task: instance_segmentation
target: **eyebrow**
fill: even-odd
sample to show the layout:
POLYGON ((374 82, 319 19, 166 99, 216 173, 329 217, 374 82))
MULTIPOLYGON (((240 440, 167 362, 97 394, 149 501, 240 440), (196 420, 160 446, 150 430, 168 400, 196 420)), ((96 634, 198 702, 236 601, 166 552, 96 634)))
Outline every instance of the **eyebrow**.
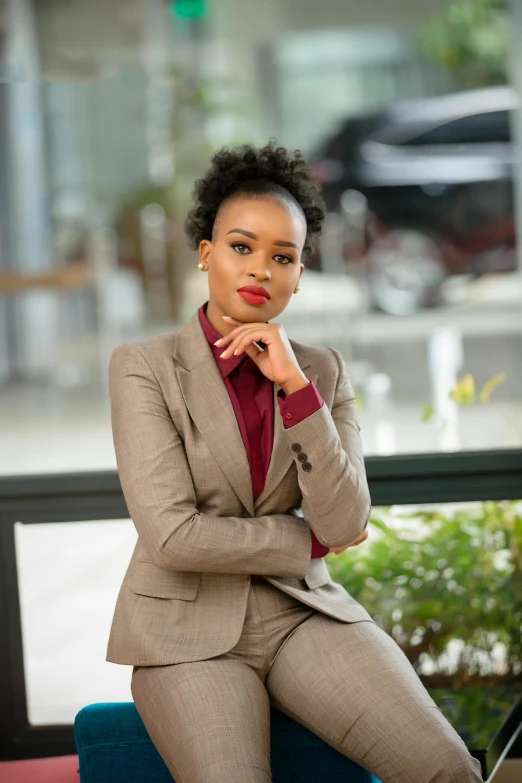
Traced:
MULTIPOLYGON (((226 233, 227 235, 231 233, 239 233, 251 238, 255 240, 259 240, 259 238, 256 234, 244 229, 239 228, 235 228, 226 233)), ((273 244, 279 246, 289 247, 293 247, 299 250, 299 246, 293 242, 282 240, 275 240, 273 244)))

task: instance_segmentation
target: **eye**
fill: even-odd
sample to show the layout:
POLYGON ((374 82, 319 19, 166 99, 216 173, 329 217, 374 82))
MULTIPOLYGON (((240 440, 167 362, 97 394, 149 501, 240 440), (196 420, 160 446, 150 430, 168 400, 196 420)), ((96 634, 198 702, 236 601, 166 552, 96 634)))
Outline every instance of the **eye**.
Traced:
MULTIPOLYGON (((248 245, 244 243, 240 243, 236 242, 231 244, 232 248, 241 255, 247 254, 239 248, 246 248, 247 251, 251 250, 248 245)), ((293 258, 284 254, 277 254, 273 257, 276 259, 286 259, 283 261, 277 261, 282 265, 284 265, 295 262, 293 258)))
POLYGON ((247 248, 247 250, 251 249, 244 243, 235 243, 230 246, 233 248, 240 254, 245 254, 237 250, 237 248, 247 248))

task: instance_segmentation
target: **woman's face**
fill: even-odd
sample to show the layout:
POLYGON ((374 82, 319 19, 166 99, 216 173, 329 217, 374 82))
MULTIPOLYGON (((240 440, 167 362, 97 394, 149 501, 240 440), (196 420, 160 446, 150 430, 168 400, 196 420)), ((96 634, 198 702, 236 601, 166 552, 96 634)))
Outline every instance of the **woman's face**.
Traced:
POLYGON ((220 316, 228 315, 243 322, 269 321, 285 310, 304 269, 301 259, 307 229, 304 216, 274 197, 250 198, 243 196, 232 199, 223 206, 215 223, 212 240, 203 240, 200 244, 200 259, 208 269, 210 295, 207 310, 207 318, 220 334, 226 334, 235 327, 225 323, 220 316), (237 290, 246 286, 256 286, 264 288, 269 293, 270 299, 246 301, 237 290))

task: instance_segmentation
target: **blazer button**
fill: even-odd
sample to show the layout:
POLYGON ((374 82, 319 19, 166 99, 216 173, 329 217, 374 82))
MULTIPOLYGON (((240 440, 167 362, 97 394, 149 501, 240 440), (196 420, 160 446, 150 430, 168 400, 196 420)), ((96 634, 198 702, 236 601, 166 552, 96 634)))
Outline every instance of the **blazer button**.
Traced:
POLYGON ((302 465, 302 467, 305 472, 309 472, 312 468, 312 465, 308 462, 304 462, 302 465))
POLYGON ((297 452, 301 452, 301 445, 298 443, 293 443, 291 446, 292 451, 297 452))
POLYGON ((306 453, 302 452, 299 452, 297 456, 297 458, 300 462, 304 462, 303 463, 307 461, 307 457, 306 453))

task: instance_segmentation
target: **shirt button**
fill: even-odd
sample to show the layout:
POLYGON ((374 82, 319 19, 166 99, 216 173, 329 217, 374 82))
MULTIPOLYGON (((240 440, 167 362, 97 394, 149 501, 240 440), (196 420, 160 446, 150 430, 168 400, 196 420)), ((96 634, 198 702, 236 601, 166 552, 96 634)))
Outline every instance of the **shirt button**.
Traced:
POLYGON ((312 468, 312 465, 308 462, 304 462, 303 464, 302 462, 302 467, 305 472, 309 472, 312 468))
POLYGON ((292 417, 292 413, 290 412, 286 412, 285 414, 285 418, 287 419, 291 419, 292 417))
POLYGON ((306 462, 308 458, 307 459, 307 454, 303 452, 299 452, 297 455, 297 459, 301 462, 306 462))
POLYGON ((296 452, 296 453, 301 451, 301 445, 298 443, 293 443, 291 446, 292 451, 296 452))

